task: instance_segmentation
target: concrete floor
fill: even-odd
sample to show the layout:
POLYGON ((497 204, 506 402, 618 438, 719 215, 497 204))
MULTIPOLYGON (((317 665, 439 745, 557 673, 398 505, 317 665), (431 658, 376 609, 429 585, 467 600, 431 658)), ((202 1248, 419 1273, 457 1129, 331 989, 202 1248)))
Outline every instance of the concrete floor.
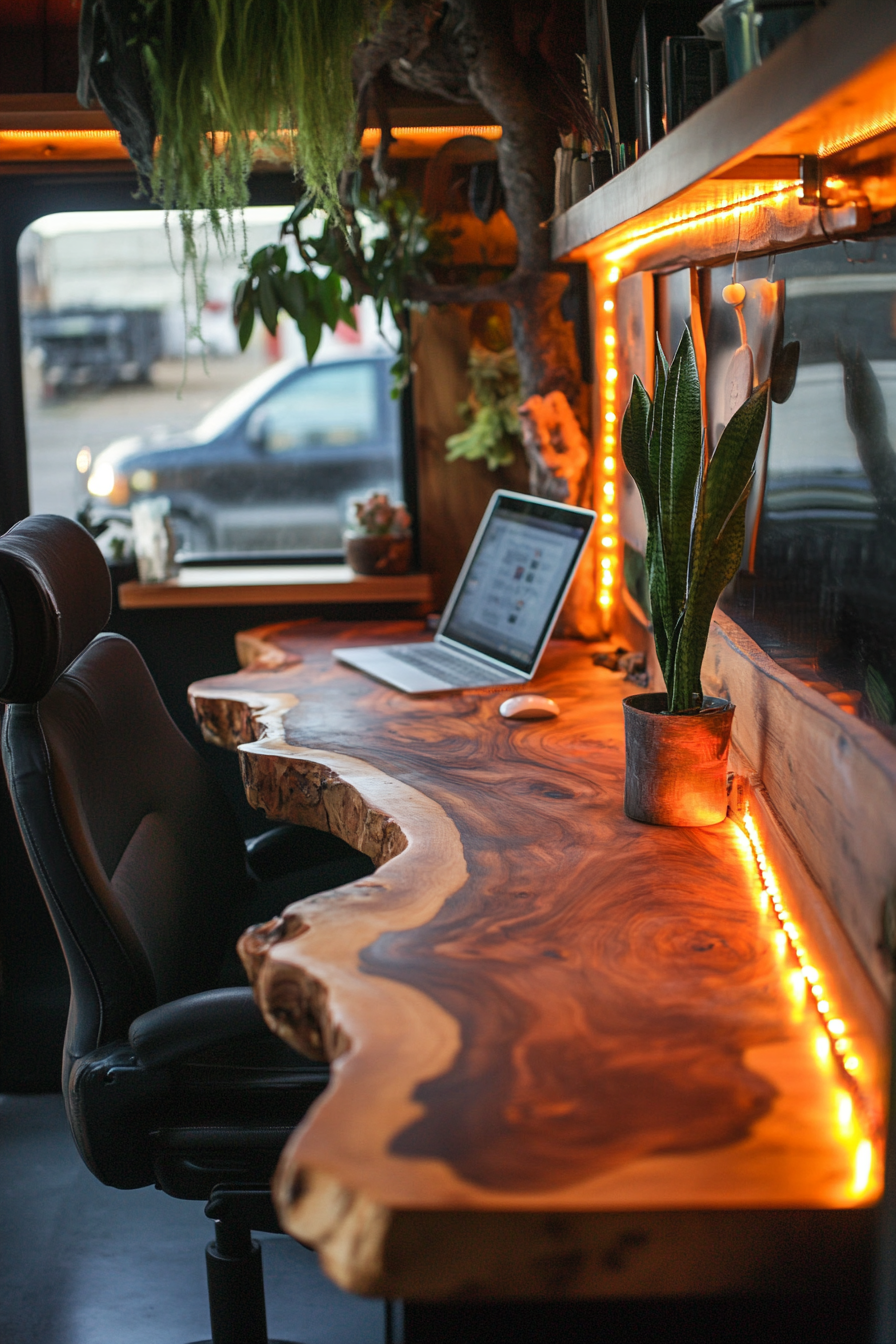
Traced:
MULTIPOLYGON (((103 1187, 82 1164, 69 1134, 60 1096, 0 1096, 0 1339, 5 1344, 185 1344, 210 1336, 203 1250, 214 1232, 201 1203, 174 1200, 152 1188, 124 1191, 103 1187)), ((269 1334, 305 1344, 383 1344, 384 1304, 344 1294, 324 1277, 313 1254, 286 1237, 256 1234, 263 1244, 269 1334)))

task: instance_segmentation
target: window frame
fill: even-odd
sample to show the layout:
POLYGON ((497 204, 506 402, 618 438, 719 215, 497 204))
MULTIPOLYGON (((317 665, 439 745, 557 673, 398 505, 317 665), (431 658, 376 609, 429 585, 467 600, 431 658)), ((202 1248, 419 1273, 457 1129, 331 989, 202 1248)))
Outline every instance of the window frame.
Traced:
MULTIPOLYGON (((155 207, 138 193, 138 179, 130 167, 88 166, 33 170, 30 165, 0 165, 0 331, 5 336, 0 342, 0 534, 30 514, 27 428, 22 370, 21 320, 17 248, 22 232, 37 219, 49 214, 80 211, 141 210, 155 207)), ((399 414, 400 450, 404 501, 415 519, 419 517, 412 389, 410 382, 401 392, 399 414)), ((297 194, 294 181, 285 173, 252 174, 249 183, 250 205, 293 205, 297 194)), ((320 563, 324 560, 342 561, 342 551, 281 553, 267 558, 263 553, 233 552, 208 558, 206 563, 239 563, 260 568, 269 563, 320 563)), ((415 566, 419 566, 419 533, 414 529, 415 566)))

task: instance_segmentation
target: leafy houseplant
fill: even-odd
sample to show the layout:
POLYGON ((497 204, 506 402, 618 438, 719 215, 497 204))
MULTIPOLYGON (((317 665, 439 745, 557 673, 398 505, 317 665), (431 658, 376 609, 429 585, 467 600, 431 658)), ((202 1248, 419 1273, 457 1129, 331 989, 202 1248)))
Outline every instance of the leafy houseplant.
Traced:
POLYGON ((349 524, 344 537, 348 564, 358 573, 368 575, 405 573, 409 569, 412 557, 411 518, 403 503, 393 503, 385 492, 374 492, 365 499, 354 501, 351 506, 349 524))
POLYGON ((691 337, 686 327, 671 367, 658 341, 654 400, 636 376, 623 420, 621 442, 623 459, 640 492, 648 527, 646 562, 656 649, 668 691, 665 696, 633 696, 626 703, 627 780, 626 807, 627 815, 674 824, 706 824, 724 817, 727 734, 718 718, 724 709, 729 733, 733 707, 703 697, 700 674, 714 608, 721 592, 739 568, 744 545, 746 507, 752 484, 755 459, 767 413, 769 386, 765 382, 732 416, 711 455, 702 426, 700 382, 691 337), (666 803, 662 802, 658 765, 649 761, 663 734, 676 744, 671 765, 682 765, 685 738, 714 735, 721 755, 699 756, 708 767, 702 789, 673 768, 666 803), (670 726, 640 723, 640 747, 634 737, 636 718, 665 718, 670 726), (684 821, 672 817, 689 812, 700 819, 684 821), (649 739, 645 755, 643 734, 649 739))
POLYGON ((420 211, 413 193, 394 190, 380 195, 374 191, 362 191, 356 174, 344 213, 321 220, 320 232, 313 233, 316 198, 312 192, 305 193, 281 229, 281 237, 293 237, 305 269, 291 272, 285 244, 265 247, 254 254, 234 294, 233 313, 242 350, 249 343, 257 311, 270 333, 275 334, 282 308, 294 319, 304 340, 309 363, 318 349, 324 324, 333 330, 340 319, 354 328, 353 306, 369 295, 373 300, 380 323, 387 306, 398 328, 400 344, 393 370, 393 396, 397 396, 408 379, 411 364, 408 280, 429 281, 429 264, 440 261, 448 246, 448 235, 434 227, 420 211))

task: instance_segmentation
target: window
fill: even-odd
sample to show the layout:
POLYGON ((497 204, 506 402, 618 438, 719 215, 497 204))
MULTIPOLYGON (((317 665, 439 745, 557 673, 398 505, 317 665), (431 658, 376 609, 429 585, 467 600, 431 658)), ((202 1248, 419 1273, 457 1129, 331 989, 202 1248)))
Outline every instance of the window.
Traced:
MULTIPOLYGON (((247 555, 340 552, 349 500, 377 488, 402 496, 399 404, 389 396, 392 352, 379 335, 372 306, 360 309, 358 329, 325 333, 313 366, 307 367, 302 340, 290 319, 283 319, 275 341, 258 322, 248 351, 240 353, 230 312, 231 295, 240 271, 238 257, 209 248, 199 339, 185 327, 176 224, 168 237, 162 212, 133 210, 47 216, 31 225, 20 238, 19 255, 31 509, 80 517, 94 528, 111 559, 128 545, 129 508, 136 500, 159 495, 169 498, 172 521, 182 552, 247 555)), ((245 244, 249 253, 275 239, 288 206, 247 210, 245 244)))

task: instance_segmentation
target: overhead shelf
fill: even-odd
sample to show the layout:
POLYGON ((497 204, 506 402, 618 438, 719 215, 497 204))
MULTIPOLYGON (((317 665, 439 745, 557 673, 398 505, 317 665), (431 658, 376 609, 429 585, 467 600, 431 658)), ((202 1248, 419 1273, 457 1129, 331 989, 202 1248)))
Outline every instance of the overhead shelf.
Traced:
POLYGON ((721 264, 735 255, 757 255, 861 233, 889 222, 896 203, 896 11, 891 0, 841 0, 809 21, 764 63, 697 111, 626 170, 562 214, 553 224, 553 253, 555 260, 605 262, 624 273, 641 269, 668 269, 689 264, 721 264))

